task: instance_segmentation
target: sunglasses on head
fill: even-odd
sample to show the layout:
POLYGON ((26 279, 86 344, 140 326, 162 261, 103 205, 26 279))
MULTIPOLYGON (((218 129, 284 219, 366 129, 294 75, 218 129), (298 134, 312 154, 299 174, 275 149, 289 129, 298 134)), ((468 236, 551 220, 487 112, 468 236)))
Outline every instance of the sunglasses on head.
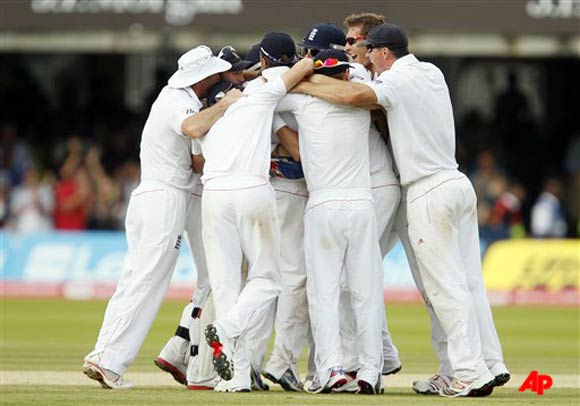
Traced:
POLYGON ((356 44, 359 40, 363 40, 367 37, 363 35, 359 35, 355 37, 347 37, 346 39, 346 43, 352 46, 352 45, 356 44))

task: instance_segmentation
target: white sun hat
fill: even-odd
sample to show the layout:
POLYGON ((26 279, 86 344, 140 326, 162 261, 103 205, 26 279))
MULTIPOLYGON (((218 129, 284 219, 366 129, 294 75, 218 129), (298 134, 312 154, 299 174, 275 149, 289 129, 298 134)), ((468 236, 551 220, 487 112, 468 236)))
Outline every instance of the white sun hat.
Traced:
POLYGON ((178 69, 171 77, 168 81, 168 85, 173 88, 181 88, 190 86, 214 74, 230 70, 232 66, 229 62, 214 56, 210 48, 204 45, 200 45, 182 55, 178 60, 178 69))

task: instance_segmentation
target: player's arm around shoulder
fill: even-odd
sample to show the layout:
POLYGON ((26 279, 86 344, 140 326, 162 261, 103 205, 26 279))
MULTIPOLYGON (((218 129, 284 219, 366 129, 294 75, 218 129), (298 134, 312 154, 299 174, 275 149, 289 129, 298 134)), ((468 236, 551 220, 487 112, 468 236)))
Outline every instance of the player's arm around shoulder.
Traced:
POLYGON ((356 83, 337 79, 322 75, 315 74, 311 76, 306 80, 298 84, 292 91, 292 93, 304 93, 322 99, 331 103, 349 106, 371 108, 377 104, 376 94, 371 87, 363 83, 356 83))
POLYGON ((193 138, 198 138, 204 136, 215 123, 216 121, 220 119, 228 108, 230 106, 242 97, 242 93, 237 89, 232 89, 227 93, 225 97, 212 106, 190 116, 183 120, 181 124, 181 132, 186 136, 193 138))
POLYGON ((312 74, 314 66, 313 59, 309 58, 304 58, 298 62, 290 69, 282 74, 281 77, 288 91, 298 84, 303 78, 312 74))

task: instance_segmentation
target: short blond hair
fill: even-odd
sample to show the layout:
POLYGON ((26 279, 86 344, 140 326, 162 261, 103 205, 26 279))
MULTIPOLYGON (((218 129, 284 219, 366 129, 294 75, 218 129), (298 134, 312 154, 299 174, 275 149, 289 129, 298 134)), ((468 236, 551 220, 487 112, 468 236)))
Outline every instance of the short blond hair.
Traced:
POLYGON ((362 35, 367 35, 370 30, 375 27, 385 23, 385 16, 373 13, 357 13, 349 15, 345 18, 344 23, 345 26, 350 29, 350 28, 360 26, 362 35))

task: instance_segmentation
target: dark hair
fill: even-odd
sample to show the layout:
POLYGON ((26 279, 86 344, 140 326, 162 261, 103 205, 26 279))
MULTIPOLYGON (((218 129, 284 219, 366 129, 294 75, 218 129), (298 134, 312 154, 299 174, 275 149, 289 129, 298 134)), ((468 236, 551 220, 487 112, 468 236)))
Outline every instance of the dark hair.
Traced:
POLYGON ((409 54, 408 48, 402 49, 393 49, 389 48, 389 49, 397 59, 409 54))
POLYGON ((367 35, 369 31, 373 28, 385 23, 385 16, 373 13, 361 13, 357 14, 355 13, 346 17, 344 21, 344 25, 348 28, 356 27, 357 26, 361 26, 361 35, 367 35))

